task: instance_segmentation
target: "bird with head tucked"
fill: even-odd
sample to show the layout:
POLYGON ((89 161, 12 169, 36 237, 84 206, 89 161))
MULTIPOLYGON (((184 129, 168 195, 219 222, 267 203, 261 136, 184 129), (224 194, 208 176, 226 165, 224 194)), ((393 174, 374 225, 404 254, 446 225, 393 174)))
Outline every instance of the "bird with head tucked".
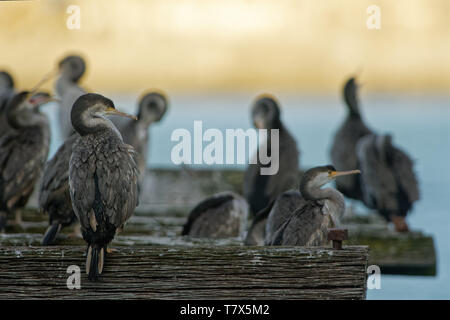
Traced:
MULTIPOLYGON (((340 172, 330 165, 311 168, 303 174, 298 190, 290 190, 279 195, 273 203, 265 209, 267 217, 263 238, 266 245, 285 245, 308 246, 326 245, 328 243, 327 236, 328 229, 336 227, 345 210, 345 204, 343 195, 338 191, 332 188, 321 188, 326 184, 339 177, 360 173, 360 170, 353 170, 340 172)), ((255 239, 261 238, 261 235, 248 235, 255 239)), ((255 228, 255 232, 262 232, 255 228)))

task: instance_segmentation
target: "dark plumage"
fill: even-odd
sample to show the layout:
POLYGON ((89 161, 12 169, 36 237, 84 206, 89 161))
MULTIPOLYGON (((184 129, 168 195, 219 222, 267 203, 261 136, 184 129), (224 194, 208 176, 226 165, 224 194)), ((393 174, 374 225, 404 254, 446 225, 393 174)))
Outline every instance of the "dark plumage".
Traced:
POLYGON ((408 227, 404 219, 412 208, 413 204, 419 199, 419 195, 418 182, 413 169, 413 162, 406 153, 392 144, 392 139, 390 135, 368 135, 361 139, 358 143, 356 148, 361 170, 362 170, 361 179, 364 203, 370 208, 375 209, 388 221, 394 222, 397 231, 408 231, 408 227))
POLYGON ((56 238, 61 228, 71 225, 76 219, 72 206, 69 189, 69 164, 73 146, 79 137, 79 133, 73 133, 60 147, 52 158, 47 162, 44 170, 42 182, 40 187, 39 198, 39 205, 41 209, 49 215, 49 226, 43 238, 42 243, 44 245, 52 244, 56 238))
POLYGON ((8 72, 4 71, 0 71, 0 137, 8 130, 9 126, 8 122, 7 122, 5 109, 8 102, 15 94, 14 86, 14 82, 12 76, 8 72))
MULTIPOLYGON (((358 87, 355 78, 351 77, 346 83, 343 90, 344 99, 348 109, 348 113, 345 121, 336 132, 330 152, 331 160, 334 166, 340 170, 347 170, 358 167, 358 162, 356 154, 356 145, 359 139, 364 136, 373 132, 365 125, 360 113, 357 93, 358 87)), ((358 200, 362 200, 362 194, 359 177, 357 176, 347 176, 335 181, 337 189, 347 197, 358 200)))
MULTIPOLYGON (((48 94, 37 94, 30 98, 30 93, 25 91, 17 94, 10 100, 6 108, 6 118, 10 127, 0 138, 0 230, 4 229, 6 222, 6 213, 11 213, 23 207, 27 202, 41 173, 48 155, 50 135, 50 131, 47 117, 38 110, 38 106, 49 100, 48 94)), ((15 216, 17 221, 20 224, 20 214, 15 216)))
POLYGON ((103 269, 105 251, 108 245, 114 237, 117 228, 122 228, 127 220, 131 217, 138 202, 138 170, 135 159, 135 152, 133 147, 124 143, 120 134, 113 124, 106 115, 114 114, 127 115, 116 110, 112 101, 98 94, 85 94, 75 101, 71 114, 71 121, 74 128, 81 137, 74 144, 69 166, 69 183, 70 193, 73 209, 80 223, 83 237, 88 245, 86 264, 86 271, 90 280, 97 280, 103 269))
POLYGON ((343 195, 336 190, 331 188, 320 188, 325 184, 333 180, 337 177, 360 172, 357 170, 342 172, 337 172, 333 166, 328 165, 314 168, 307 170, 302 177, 300 182, 299 191, 291 190, 280 195, 273 204, 267 219, 265 234, 265 245, 285 245, 308 246, 325 245, 328 243, 327 236, 328 229, 336 226, 343 214, 345 209, 345 204, 343 195))
MULTIPOLYGON (((278 165, 279 169, 277 173, 273 175, 262 175, 260 169, 264 167, 269 167, 270 165, 264 165, 258 160, 256 164, 249 164, 244 176, 244 195, 249 204, 253 217, 275 199, 278 195, 287 190, 294 188, 298 185, 299 159, 299 153, 295 139, 291 135, 282 123, 280 117, 280 110, 276 101, 272 97, 264 96, 256 100, 252 110, 252 117, 256 128, 261 129, 268 129, 268 135, 270 138, 270 130, 275 129, 279 129, 279 161, 278 165)), ((266 141, 270 155, 270 141, 266 141)), ((254 157, 258 156, 255 153, 254 157)))
POLYGON ((79 86, 78 84, 86 69, 86 63, 82 57, 76 55, 72 55, 66 57, 58 63, 59 71, 59 76, 55 84, 55 90, 60 101, 59 103, 58 114, 60 129, 63 138, 66 139, 72 134, 73 130, 70 120, 70 115, 72 107, 77 98, 86 93, 84 89, 79 86))
MULTIPOLYGON (((62 228, 71 224, 77 220, 70 201, 68 177, 69 173, 69 163, 72 151, 72 147, 79 136, 79 133, 73 133, 58 150, 53 157, 47 164, 45 168, 43 182, 41 186, 39 203, 42 210, 49 214, 49 226, 41 244, 46 245, 53 243, 57 235, 62 228)), ((109 117, 121 132, 124 142, 134 147, 137 152, 136 157, 141 179, 145 171, 148 137, 148 126, 153 122, 159 121, 164 114, 167 108, 167 99, 161 94, 153 92, 143 96, 140 100, 138 116, 138 120, 133 120, 122 117, 109 117)))
POLYGON ((182 235, 188 235, 192 237, 215 238, 221 238, 238 237, 242 235, 245 228, 248 215, 248 206, 245 200, 240 196, 231 192, 223 192, 208 198, 199 203, 190 213, 187 221, 183 228, 182 235))

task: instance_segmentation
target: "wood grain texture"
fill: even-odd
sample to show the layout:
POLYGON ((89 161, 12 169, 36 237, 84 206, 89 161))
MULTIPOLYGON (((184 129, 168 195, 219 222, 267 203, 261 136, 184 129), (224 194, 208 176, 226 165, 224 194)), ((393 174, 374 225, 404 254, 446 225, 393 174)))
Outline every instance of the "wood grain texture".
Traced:
POLYGON ((130 248, 122 247, 107 256, 104 270, 100 282, 89 282, 84 272, 85 264, 84 248, 72 246, 56 247, 1 247, 0 252, 0 299, 191 299, 366 299, 366 272, 368 257, 368 246, 350 246, 338 251, 329 248, 279 247, 211 247, 159 246, 130 248), (66 288, 66 281, 70 274, 66 273, 70 265, 80 266, 82 273, 80 290, 66 288))

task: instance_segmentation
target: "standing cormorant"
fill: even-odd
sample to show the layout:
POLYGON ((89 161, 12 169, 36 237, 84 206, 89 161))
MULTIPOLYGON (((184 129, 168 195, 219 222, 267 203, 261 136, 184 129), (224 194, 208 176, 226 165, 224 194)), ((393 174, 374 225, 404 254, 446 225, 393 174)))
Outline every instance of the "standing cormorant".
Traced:
POLYGON ((39 106, 51 100, 50 96, 44 93, 34 94, 26 91, 22 91, 14 96, 8 103, 5 110, 5 113, 10 129, 0 137, 0 231, 4 230, 6 223, 6 214, 16 212, 16 223, 20 224, 21 220, 20 209, 25 206, 41 173, 48 155, 50 138, 50 130, 47 117, 39 111, 39 106))
POLYGON ((345 209, 345 204, 343 195, 338 191, 332 188, 321 188, 322 186, 338 177, 360 173, 360 170, 355 170, 339 172, 331 165, 315 167, 306 171, 302 176, 298 191, 291 190, 280 195, 273 204, 267 219, 265 235, 265 245, 272 245, 318 246, 328 244, 327 233, 329 228, 337 227, 345 209))
MULTIPOLYGON (((40 190, 39 201, 40 208, 45 212, 49 214, 49 227, 44 235, 42 242, 43 245, 48 245, 53 243, 62 227, 68 226, 77 220, 72 208, 70 197, 68 179, 69 163, 72 151, 72 147, 79 136, 75 131, 60 147, 52 158, 48 161, 46 165, 40 190)), ((152 92, 144 95, 140 100, 138 115, 138 120, 133 120, 122 117, 121 118, 113 116, 109 117, 118 128, 122 135, 124 142, 134 147, 137 152, 136 157, 137 162, 140 173, 140 180, 142 181, 145 171, 146 165, 148 137, 148 127, 151 123, 159 121, 163 116, 167 109, 167 100, 163 94, 152 92)))
POLYGON ((123 228, 124 224, 132 215, 138 203, 138 179, 139 173, 135 159, 135 151, 133 147, 124 143, 119 132, 107 116, 113 114, 136 118, 116 110, 113 101, 99 94, 89 93, 78 98, 74 104, 71 113, 71 120, 73 127, 81 137, 77 139, 73 147, 69 167, 69 182, 70 194, 74 212, 80 222, 82 235, 87 244, 86 272, 89 280, 98 280, 99 276, 103 272, 105 250, 112 240, 118 228, 123 228))
MULTIPOLYGON (((343 90, 344 97, 348 110, 347 118, 335 134, 333 143, 330 152, 331 160, 334 166, 341 170, 347 170, 358 167, 358 162, 356 152, 356 145, 359 139, 364 136, 373 132, 365 125, 360 112, 357 93, 358 89, 358 85, 355 78, 351 77, 346 83, 343 90)), ((358 200, 362 200, 362 194, 359 177, 350 175, 342 178, 336 181, 336 186, 339 191, 347 197, 358 200)))
POLYGON ((356 148, 361 170, 361 182, 363 194, 363 200, 366 206, 370 208, 375 209, 389 222, 393 222, 396 230, 401 232, 408 231, 408 227, 405 218, 409 211, 412 209, 413 203, 419 200, 419 193, 418 182, 413 169, 413 162, 407 154, 392 144, 392 139, 390 135, 369 135, 362 138, 358 143, 356 148))
POLYGON ((275 175, 261 175, 261 168, 270 166, 274 164, 263 165, 259 160, 256 164, 249 164, 244 176, 244 186, 243 184, 244 195, 248 202, 253 216, 263 209, 270 203, 280 194, 285 191, 294 188, 298 185, 299 165, 299 153, 295 139, 291 135, 282 122, 280 118, 280 109, 277 102, 273 97, 267 96, 261 96, 255 102, 252 109, 252 116, 255 127, 259 129, 268 129, 268 137, 267 146, 268 154, 272 152, 278 152, 279 156, 278 171, 275 175), (279 150, 271 150, 270 133, 273 129, 279 129, 279 150))
POLYGON ((223 192, 214 195, 200 202, 190 213, 187 221, 183 228, 182 235, 188 235, 192 237, 213 238, 217 239, 224 238, 238 237, 242 235, 245 229, 248 216, 248 205, 244 198, 232 192, 223 192))
POLYGON ((73 130, 70 120, 70 116, 72 107, 77 98, 86 93, 78 84, 86 69, 86 63, 82 57, 75 55, 70 55, 61 60, 58 65, 59 71, 59 76, 55 84, 55 90, 57 95, 60 100, 59 104, 58 115, 60 130, 63 139, 67 138, 72 134, 73 130))

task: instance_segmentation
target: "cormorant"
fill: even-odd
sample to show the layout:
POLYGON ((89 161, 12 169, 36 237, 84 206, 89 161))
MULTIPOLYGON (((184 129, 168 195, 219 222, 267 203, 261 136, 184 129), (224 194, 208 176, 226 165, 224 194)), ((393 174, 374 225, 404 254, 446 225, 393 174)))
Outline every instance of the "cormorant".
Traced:
POLYGON ((105 251, 115 235, 117 228, 123 228, 125 223, 132 215, 138 203, 138 179, 139 173, 135 158, 136 154, 133 147, 124 143, 119 132, 107 116, 113 114, 136 118, 116 110, 113 101, 99 94, 90 93, 81 96, 75 101, 71 113, 71 121, 74 129, 81 137, 77 139, 73 147, 69 167, 69 182, 70 194, 74 212, 80 222, 82 235, 87 244, 86 272, 89 280, 98 280, 99 276, 103 271, 105 251))
MULTIPOLYGON (((249 164, 245 173, 243 189, 245 198, 249 204, 253 216, 263 209, 276 198, 279 194, 290 189, 294 188, 298 185, 299 165, 299 153, 295 139, 291 135, 282 122, 280 118, 280 109, 277 102, 273 97, 267 96, 261 96, 255 102, 252 109, 252 116, 255 127, 259 129, 268 129, 268 141, 266 141, 268 153, 278 152, 279 156, 278 171, 275 175, 262 175, 260 169, 270 165, 265 165, 258 160, 256 164, 249 164), (273 129, 279 129, 279 150, 271 150, 270 133, 273 129)), ((257 157, 256 153, 253 157, 257 157)))
POLYGON ((6 219, 7 213, 16 213, 16 223, 21 224, 21 218, 20 209, 24 207, 28 200, 41 173, 48 155, 50 138, 50 130, 47 116, 39 111, 39 106, 51 100, 50 95, 43 93, 33 94, 32 92, 22 91, 10 99, 5 109, 5 114, 10 128, 0 137, 0 231, 5 229, 6 223, 6 219))
MULTIPOLYGON (((330 156, 333 165, 340 170, 348 170, 352 168, 358 168, 358 162, 356 152, 356 145, 359 139, 364 136, 373 133, 365 124, 360 113, 357 93, 358 89, 358 85, 355 78, 351 77, 346 83, 343 90, 344 97, 348 110, 347 118, 337 131, 330 151, 330 156)), ((342 178, 336 181, 336 186, 339 191, 347 197, 358 200, 362 200, 362 194, 359 177, 351 175, 342 178)))
POLYGON ((73 130, 70 120, 70 116, 72 107, 77 98, 86 93, 84 89, 80 87, 78 83, 85 72, 86 68, 85 60, 81 56, 75 55, 69 55, 59 62, 58 66, 59 70, 59 76, 56 81, 55 86, 55 90, 60 101, 59 102, 60 106, 58 109, 58 115, 61 134, 63 139, 67 138, 72 134, 73 130))
POLYGON ((214 195, 200 202, 190 213, 187 221, 183 228, 182 235, 188 235, 192 237, 213 238, 217 239, 222 238, 238 237, 242 235, 245 229, 248 216, 248 205, 244 198, 232 192, 223 192, 214 195))
POLYGON ((413 169, 413 162, 406 153, 392 144, 392 137, 389 135, 367 135, 358 142, 356 149, 360 167, 362 171, 361 177, 361 183, 363 194, 363 201, 368 208, 376 209, 388 222, 393 221, 396 230, 401 232, 408 231, 408 227, 405 218, 415 202, 419 199, 419 193, 418 182, 413 169))
POLYGON ((299 191, 291 190, 280 195, 274 202, 267 219, 265 234, 265 245, 272 245, 318 246, 328 244, 327 235, 328 229, 336 227, 345 210, 345 204, 343 195, 338 191, 332 188, 320 188, 338 177, 360 173, 360 170, 355 170, 338 172, 332 165, 323 166, 315 167, 306 171, 302 177, 299 187, 299 191))

